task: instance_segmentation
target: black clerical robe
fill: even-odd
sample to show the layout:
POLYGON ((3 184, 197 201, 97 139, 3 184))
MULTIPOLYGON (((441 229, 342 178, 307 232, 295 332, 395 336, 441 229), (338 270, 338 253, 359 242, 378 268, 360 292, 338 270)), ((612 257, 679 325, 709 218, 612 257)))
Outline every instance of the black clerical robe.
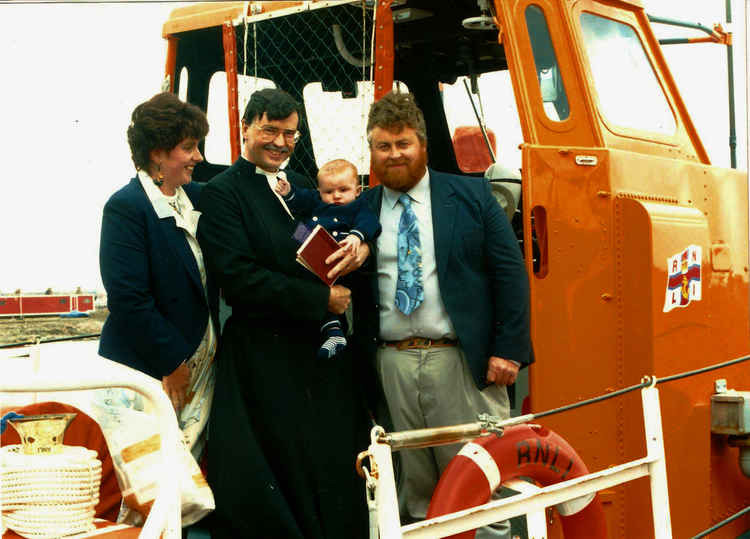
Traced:
MULTIPOLYGON (((367 528, 363 486, 353 467, 357 452, 366 447, 368 424, 354 378, 353 358, 347 353, 327 361, 318 361, 315 354, 320 344, 320 323, 326 313, 329 289, 294 260, 298 246, 292 236, 296 223, 284 209, 263 175, 256 173, 255 166, 241 158, 205 186, 198 209, 202 212, 197 235, 209 270, 233 311, 223 330, 222 344, 217 356, 217 383, 209 426, 208 477, 216 498, 213 537, 347 538, 365 536, 367 528)), ((309 179, 287 170, 287 180, 301 187, 315 187, 309 179)))

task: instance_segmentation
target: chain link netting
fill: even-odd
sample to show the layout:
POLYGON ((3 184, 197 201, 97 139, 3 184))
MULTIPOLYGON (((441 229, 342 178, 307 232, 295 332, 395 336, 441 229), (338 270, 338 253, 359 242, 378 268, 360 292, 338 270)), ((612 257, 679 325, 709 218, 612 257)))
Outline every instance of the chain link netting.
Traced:
POLYGON ((252 92, 267 87, 278 87, 288 92, 305 107, 299 128, 302 135, 289 164, 290 168, 314 178, 319 166, 332 159, 343 158, 355 163, 361 175, 369 173, 369 153, 365 131, 367 111, 373 98, 373 88, 370 69, 373 25, 373 10, 362 1, 350 4, 309 10, 260 21, 249 20, 235 27, 238 55, 238 90, 240 119, 252 92))

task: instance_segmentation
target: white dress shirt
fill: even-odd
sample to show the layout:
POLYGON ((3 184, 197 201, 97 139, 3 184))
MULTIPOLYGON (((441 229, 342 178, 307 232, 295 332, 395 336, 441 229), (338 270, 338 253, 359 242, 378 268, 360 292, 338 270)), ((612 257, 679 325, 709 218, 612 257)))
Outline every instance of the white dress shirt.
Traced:
POLYGON ((424 301, 411 315, 406 316, 395 307, 395 299, 397 276, 397 243, 399 223, 404 207, 397 202, 401 192, 384 187, 380 219, 382 232, 377 241, 377 266, 379 291, 380 339, 389 341, 402 340, 410 337, 443 338, 456 338, 456 334, 442 300, 439 287, 435 254, 429 172, 427 170, 421 180, 407 193, 412 200, 412 208, 416 217, 422 252, 422 273, 424 296, 424 301))

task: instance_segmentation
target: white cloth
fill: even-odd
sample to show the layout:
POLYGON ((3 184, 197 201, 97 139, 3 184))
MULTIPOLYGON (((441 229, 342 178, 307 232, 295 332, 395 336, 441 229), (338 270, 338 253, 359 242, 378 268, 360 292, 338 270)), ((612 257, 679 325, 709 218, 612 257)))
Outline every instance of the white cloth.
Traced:
POLYGON ((417 220, 422 251, 422 275, 424 294, 424 301, 411 315, 406 316, 395 307, 395 299, 397 276, 397 246, 398 228, 403 206, 397 203, 401 192, 384 187, 380 219, 382 232, 377 241, 377 265, 379 294, 380 338, 387 341, 398 340, 416 336, 436 339, 443 338, 456 338, 456 333, 442 300, 438 280, 433 229, 429 171, 420 180, 408 193, 413 202, 412 207, 417 220))

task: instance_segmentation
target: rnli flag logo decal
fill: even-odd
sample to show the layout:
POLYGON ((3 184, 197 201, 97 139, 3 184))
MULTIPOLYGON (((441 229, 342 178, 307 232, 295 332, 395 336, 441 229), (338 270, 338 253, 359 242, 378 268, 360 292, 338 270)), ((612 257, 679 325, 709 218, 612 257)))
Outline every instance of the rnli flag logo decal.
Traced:
POLYGON ((691 301, 697 301, 701 300, 702 289, 701 284, 701 270, 702 250, 700 246, 690 245, 683 251, 667 259, 667 270, 668 276, 665 303, 663 311, 668 312, 675 308, 688 306, 691 301))

